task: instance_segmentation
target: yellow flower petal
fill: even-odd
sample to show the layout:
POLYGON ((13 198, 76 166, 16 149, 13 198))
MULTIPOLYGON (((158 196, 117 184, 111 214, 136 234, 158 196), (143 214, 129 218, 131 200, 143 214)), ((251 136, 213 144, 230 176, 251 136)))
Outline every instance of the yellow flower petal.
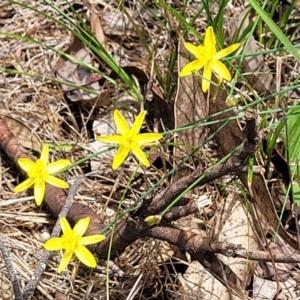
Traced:
POLYGON ((211 57, 216 53, 216 44, 214 32, 212 27, 210 26, 209 26, 206 31, 205 35, 204 42, 205 53, 211 57))
POLYGON ((229 71, 225 65, 220 61, 218 60, 213 60, 215 59, 211 60, 210 67, 211 67, 213 72, 218 76, 228 81, 232 80, 231 79, 231 75, 229 71))
POLYGON ((41 180, 42 179, 37 179, 34 185, 34 195, 35 201, 37 206, 40 206, 43 200, 45 193, 45 181, 41 180))
POLYGON ((235 51, 239 48, 240 44, 241 43, 237 43, 232 45, 231 45, 228 47, 216 53, 213 58, 216 60, 218 60, 222 58, 227 56, 235 51))
POLYGON ((73 255, 73 250, 69 249, 67 250, 66 250, 61 260, 61 262, 59 266, 58 271, 60 273, 66 268, 70 261, 73 255))
POLYGON ((201 69, 207 62, 206 60, 195 60, 191 62, 184 66, 180 72, 179 76, 182 77, 184 77, 192 74, 192 73, 197 71, 201 69))
POLYGON ((67 234, 69 234, 72 230, 66 218, 65 217, 61 217, 60 220, 60 224, 62 231, 64 235, 67 234))
POLYGON ((85 265, 92 268, 95 268, 97 265, 95 258, 93 255, 86 247, 79 245, 79 246, 75 248, 75 254, 80 261, 85 265))
POLYGON ((46 166, 47 165, 49 157, 49 147, 47 143, 46 146, 45 144, 42 150, 40 158, 43 162, 46 166))
POLYGON ((18 158, 18 163, 22 170, 26 172, 29 172, 35 165, 36 164, 32 161, 26 158, 20 158, 19 160, 18 158))
POLYGON ((156 133, 145 133, 143 134, 138 134, 137 137, 137 142, 139 146, 140 146, 154 142, 159 140, 163 137, 162 134, 156 133))
POLYGON ((90 218, 89 217, 85 217, 87 218, 80 219, 75 225, 73 229, 74 234, 76 235, 83 236, 86 231, 88 228, 90 222, 90 218))
POLYGON ((198 59, 200 57, 205 53, 204 50, 205 52, 204 46, 200 45, 196 46, 190 43, 184 43, 185 48, 198 59))
POLYGON ((119 110, 115 110, 114 113, 114 120, 116 127, 118 131, 121 135, 125 134, 126 132, 130 130, 130 129, 126 120, 119 110))
POLYGON ((203 92, 205 92, 209 89, 211 77, 212 75, 212 71, 210 65, 205 65, 204 67, 202 83, 202 88, 203 92))
POLYGON ((146 115, 146 111, 141 111, 137 117, 131 129, 131 133, 134 133, 132 134, 137 135, 140 131, 141 128, 146 115))
POLYGON ((131 128, 129 128, 127 123, 125 119, 118 110, 117 112, 114 113, 115 121, 121 133, 120 135, 106 136, 102 137, 98 137, 99 141, 110 143, 116 143, 120 145, 119 149, 117 151, 113 161, 112 167, 115 171, 124 161, 132 148, 136 151, 137 157, 141 159, 146 165, 150 165, 145 155, 140 153, 143 151, 139 149, 139 145, 149 144, 162 138, 162 134, 138 134, 141 128, 146 115, 146 111, 141 111, 135 120, 131 128))
POLYGON ((98 140, 103 142, 105 143, 122 144, 124 141, 124 137, 121 135, 117 135, 113 134, 112 136, 101 136, 97 137, 98 140))
POLYGON ((131 149, 133 153, 136 157, 141 163, 142 164, 147 167, 151 166, 150 165, 150 163, 147 158, 145 154, 137 144, 132 144, 131 147, 131 149))
POLYGON ((89 236, 86 236, 81 238, 80 244, 84 246, 92 244, 98 243, 102 241, 106 238, 104 235, 93 235, 89 236))
POLYGON ((46 170, 47 170, 49 174, 53 174, 60 171, 61 170, 66 167, 70 165, 71 164, 70 160, 66 159, 62 160, 59 160, 49 164, 49 165, 46 166, 46 170))
POLYGON ((69 186, 70 185, 66 182, 58 178, 51 175, 47 175, 44 179, 47 183, 60 188, 68 188, 69 186))
POLYGON ((126 158, 128 154, 130 149, 129 148, 122 145, 121 145, 117 151, 116 155, 115 156, 113 161, 112 168, 114 170, 118 168, 124 161, 126 158))
POLYGON ((62 237, 58 237, 56 238, 52 238, 45 242, 44 244, 44 248, 51 251, 55 251, 63 249, 63 246, 64 242, 63 244, 64 239, 62 237))
POLYGON ((20 192, 24 190, 29 189, 34 183, 36 179, 34 178, 29 178, 27 179, 23 182, 18 185, 14 188, 14 192, 20 192))

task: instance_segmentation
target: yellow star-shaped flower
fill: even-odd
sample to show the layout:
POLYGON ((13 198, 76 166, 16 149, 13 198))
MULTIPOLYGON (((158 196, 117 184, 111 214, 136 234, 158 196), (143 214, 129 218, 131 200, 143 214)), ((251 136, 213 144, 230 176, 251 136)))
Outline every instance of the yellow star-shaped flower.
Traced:
POLYGON ((59 273, 63 271, 67 266, 72 258, 73 254, 85 265, 94 269, 97 265, 96 260, 94 256, 85 246, 96 243, 98 243, 105 239, 105 235, 99 235, 83 236, 86 231, 88 227, 90 222, 90 218, 88 217, 79 220, 75 225, 72 230, 66 218, 62 217, 60 220, 60 225, 63 233, 62 237, 53 238, 45 242, 44 248, 51 251, 66 250, 61 260, 58 270, 59 273))
POLYGON ((162 134, 154 133, 147 133, 139 134, 143 122, 146 115, 146 111, 142 111, 137 117, 132 127, 130 128, 126 120, 119 110, 114 110, 114 119, 116 127, 120 134, 115 134, 111 136, 102 136, 98 137, 98 140, 106 143, 110 143, 119 144, 120 146, 114 158, 112 166, 114 170, 118 168, 124 161, 129 153, 131 151, 144 166, 151 166, 144 152, 142 151, 141 146, 149 144, 162 138, 162 134))
POLYGON ((45 145, 42 150, 40 158, 36 160, 36 162, 26 158, 20 158, 18 161, 19 166, 27 173, 28 177, 25 181, 21 183, 14 188, 14 192, 20 192, 29 188, 34 184, 34 196, 36 204, 40 206, 43 200, 45 192, 45 184, 47 183, 57 187, 63 188, 67 188, 70 186, 66 182, 58 178, 51 175, 61 170, 72 163, 68 160, 59 160, 52 163, 48 164, 49 150, 49 146, 45 145))
POLYGON ((184 66, 180 73, 180 77, 187 76, 204 68, 203 72, 202 89, 204 93, 209 89, 212 72, 216 75, 219 81, 222 81, 222 79, 229 81, 231 80, 231 75, 228 69, 220 60, 222 58, 227 56, 236 50, 241 45, 238 43, 234 44, 220 51, 216 52, 216 42, 214 33, 213 29, 210 25, 206 31, 204 39, 204 45, 196 46, 190 43, 184 43, 185 48, 197 58, 193 61, 184 66))

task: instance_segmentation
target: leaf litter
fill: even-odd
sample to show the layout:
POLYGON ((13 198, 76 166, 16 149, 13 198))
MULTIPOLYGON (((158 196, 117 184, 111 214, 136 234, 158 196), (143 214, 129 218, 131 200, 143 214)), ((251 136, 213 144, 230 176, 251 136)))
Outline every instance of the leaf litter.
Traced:
MULTIPOLYGON (((50 19, 24 6, 5 1, 0 4, 0 68, 0 101, 1 115, 5 115, 7 122, 22 145, 30 151, 41 151, 41 141, 55 143, 56 147, 52 154, 52 160, 68 158, 75 161, 101 148, 96 142, 95 129, 105 135, 114 130, 110 112, 121 104, 133 111, 137 108, 135 99, 118 89, 104 78, 99 78, 92 72, 80 64, 60 55, 58 51, 63 51, 88 64, 101 69, 122 84, 117 75, 99 62, 94 53, 81 44, 76 50, 72 50, 76 42, 71 33, 50 19), (71 145, 72 149, 65 154, 63 145, 71 145), (23 39, 6 33, 19 34, 23 39), (76 85, 85 88, 79 90, 76 85)), ((111 272, 109 278, 105 275, 105 264, 101 265, 92 272, 75 266, 62 275, 56 272, 60 257, 52 254, 47 268, 32 299, 105 299, 107 279, 110 286, 110 299, 175 299, 204 299, 213 294, 224 299, 230 299, 228 284, 218 285, 215 278, 200 265, 196 265, 166 242, 148 238, 134 242, 114 262, 121 272, 111 272), (203 291, 199 292, 199 283, 203 284, 203 291)), ((159 121, 157 126, 170 129, 205 117, 213 104, 206 101, 193 82, 192 77, 180 83, 172 105, 166 101, 166 92, 162 87, 162 79, 155 77, 151 71, 154 58, 163 78, 167 70, 167 64, 173 44, 169 33, 161 22, 165 17, 162 10, 153 10, 133 1, 128 1, 128 8, 122 10, 112 1, 88 2, 87 6, 74 2, 73 7, 80 15, 91 23, 91 27, 97 38, 117 61, 135 80, 140 91, 153 105, 152 116, 159 121), (199 109, 189 114, 189 101, 200 100, 199 109), (149 44, 154 54, 150 58, 143 39, 149 44)), ((32 275, 43 249, 42 245, 56 221, 48 210, 35 207, 33 198, 24 193, 17 195, 11 191, 20 180, 18 172, 3 155, 0 162, 1 172, 0 222, 2 226, 0 231, 8 248, 22 288, 32 275)), ((111 159, 105 155, 97 157, 98 165, 91 161, 74 168, 63 176, 70 183, 81 174, 85 175, 75 200, 83 203, 100 215, 107 211, 106 224, 115 212, 132 170, 130 158, 121 174, 115 173, 110 170, 111 159)), ((243 245, 248 243, 245 226, 250 220, 238 205, 238 216, 232 213, 224 222, 215 212, 216 208, 225 210, 231 197, 229 185, 221 195, 212 183, 197 189, 197 194, 202 194, 213 200, 195 217, 202 221, 196 227, 208 226, 215 222, 213 216, 223 224, 222 230, 234 228, 233 235, 244 237, 243 245), (226 203, 222 209, 224 198, 226 203)), ((122 204, 127 209, 149 187, 159 180, 164 172, 156 169, 149 169, 144 173, 138 174, 122 204)), ((194 136, 189 132, 177 136, 180 146, 175 148, 173 153, 164 153, 164 165, 176 164, 173 154, 180 157, 186 142, 196 148, 205 138, 207 131, 203 126, 194 130, 194 136)), ((195 161, 190 160, 185 165, 184 172, 189 173, 200 163, 210 166, 221 157, 220 152, 229 153, 224 144, 217 139, 221 149, 212 144, 204 146, 195 161)), ((11 300, 12 290, 5 267, 0 261, 0 297, 11 300)), ((255 265, 242 261, 237 267, 241 282, 245 285, 249 280, 249 272, 254 272, 255 265)), ((66 22, 47 2, 36 1, 36 9, 66 22)), ((256 75, 255 81, 263 85, 255 92, 262 93, 269 91, 273 80, 265 79, 266 73, 256 75)), ((74 18, 73 12, 65 1, 54 1, 55 5, 65 13, 74 18)), ((199 1, 192 1, 186 12, 187 16, 194 16, 201 5, 199 1)), ((201 12, 195 23, 200 32, 204 32, 206 16, 201 12)), ((266 279, 261 282, 256 279, 254 295, 259 295, 259 287, 267 284, 266 279)), ((249 63, 243 67, 245 72, 255 72, 256 68, 249 63)), ((215 102, 224 103, 225 99, 220 94, 215 102)), ((221 230, 218 234, 227 241, 228 236, 221 230)), ((237 1, 231 1, 227 7, 237 7, 237 1)), ((259 64, 269 68, 260 56, 259 64)), ((274 209, 268 205, 265 214, 274 209)), ((192 219, 187 218, 189 231, 192 219)), ((296 285, 292 282, 288 292, 296 285)), ((177 2, 173 6, 180 10, 177 2)), ((259 246, 255 243, 249 249, 259 246)), ((218 10, 214 5, 212 12, 218 10)), ((29 4, 24 0, 19 3, 29 4)), ((238 262, 232 258, 233 264, 238 262)))

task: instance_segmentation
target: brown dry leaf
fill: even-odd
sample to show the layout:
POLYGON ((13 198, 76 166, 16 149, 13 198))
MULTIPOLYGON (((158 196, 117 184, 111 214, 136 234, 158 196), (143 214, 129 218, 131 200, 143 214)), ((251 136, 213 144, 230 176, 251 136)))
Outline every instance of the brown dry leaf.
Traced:
POLYGON ((0 112, 0 117, 4 119, 7 125, 13 133, 18 140, 21 145, 26 148, 36 150, 34 151, 40 152, 42 148, 42 143, 38 135, 34 132, 23 122, 22 121, 15 118, 11 117, 6 114, 2 112, 0 112))
MULTIPOLYGON (((242 68, 242 72, 250 75, 244 75, 244 77, 256 92, 265 94, 266 93, 273 93, 276 89, 275 79, 271 72, 262 55, 257 56, 251 56, 245 57, 243 63, 242 68)), ((229 32, 231 40, 233 36, 237 31, 240 34, 244 33, 249 25, 250 22, 248 14, 249 14, 249 9, 245 9, 237 17, 229 19, 231 20, 230 28, 233 29, 229 32)), ((261 49, 258 45, 253 36, 251 36, 249 40, 245 54, 257 53, 261 49)))
MULTIPOLYGON (((236 194, 230 193, 226 199, 223 208, 219 211, 217 211, 215 216, 216 220, 213 237, 220 242, 224 242, 243 245, 249 247, 250 251, 258 250, 259 246, 254 232, 249 224, 253 223, 251 216, 246 212, 242 204, 243 200, 241 196, 236 194)), ((242 286, 246 289, 252 279, 252 276, 258 264, 257 262, 244 259, 227 257, 218 254, 218 258, 231 268, 241 281, 242 286)))
POLYGON ((92 6, 92 11, 91 18, 90 23, 91 21, 91 29, 98 41, 102 44, 105 49, 107 49, 107 39, 103 32, 102 23, 100 18, 93 7, 92 6))
POLYGON ((74 60, 67 59, 66 57, 61 57, 58 62, 57 65, 56 75, 58 79, 69 82, 77 86, 72 86, 65 84, 61 84, 62 88, 65 92, 67 97, 72 101, 89 101, 93 102, 98 101, 98 105, 105 105, 111 103, 107 99, 107 91, 100 91, 99 80, 99 76, 86 67, 81 64, 76 62, 76 60, 81 61, 87 65, 91 65, 92 61, 90 53, 89 53, 76 38, 66 52, 67 53, 74 57, 74 60), (89 92, 82 89, 79 87, 83 87, 91 90, 93 92, 89 92))
MULTIPOLYGON (((92 82, 92 72, 85 67, 77 63, 67 59, 61 58, 57 65, 57 77, 62 80, 69 82, 78 86, 79 87, 85 87, 93 90, 98 93, 99 89, 99 85, 97 81, 92 82)), ((71 101, 90 100, 95 99, 96 95, 92 93, 89 93, 83 90, 66 84, 61 85, 66 94, 66 95, 71 101)), ((74 58, 82 61, 86 64, 91 64, 91 58, 89 53, 83 48, 74 54, 74 58)))
MULTIPOLYGON (((175 128, 180 127, 199 120, 207 116, 207 104, 203 93, 201 89, 199 79, 194 76, 188 76, 178 79, 178 88, 174 106, 175 124, 175 128)), ((193 150, 192 148, 197 147, 203 142, 206 136, 206 131, 205 127, 198 127, 178 133, 177 140, 182 146, 174 147, 174 157, 181 158, 189 153, 193 150)), ((179 71, 189 62, 181 53, 182 50, 186 52, 183 45, 183 41, 179 43, 178 66, 179 71)))
MULTIPOLYGON (((254 205, 257 205, 257 209, 264 217, 268 225, 276 231, 279 221, 275 207, 264 178, 262 175, 253 175, 252 189, 254 205)), ((216 134, 215 138, 223 153, 226 155, 243 142, 244 138, 237 121, 233 120, 227 124, 228 125, 216 134)), ((224 111, 227 109, 225 102, 227 96, 224 91, 219 90, 215 104, 210 106, 210 115, 224 111)), ((296 240, 288 234, 281 224, 278 234, 289 244, 296 249, 298 248, 298 244, 296 240)), ((228 119, 235 115, 233 112, 225 112, 213 119, 228 119)), ((221 125, 216 123, 210 126, 212 132, 216 132, 221 125)), ((248 186, 247 179, 247 175, 241 175, 240 177, 246 187, 248 186)), ((263 226, 262 230, 268 230, 268 226, 263 226)), ((265 235, 264 231, 260 234, 265 235)), ((258 225, 262 223, 256 222, 258 225)), ((259 227, 255 229, 259 231, 259 227)))

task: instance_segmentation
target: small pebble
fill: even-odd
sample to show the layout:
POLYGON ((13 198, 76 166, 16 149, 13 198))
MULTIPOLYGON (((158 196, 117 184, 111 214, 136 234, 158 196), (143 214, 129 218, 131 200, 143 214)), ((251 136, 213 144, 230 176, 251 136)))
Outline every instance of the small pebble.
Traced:
POLYGON ((45 242, 46 241, 49 239, 50 239, 51 236, 50 236, 49 232, 44 231, 41 235, 41 241, 45 242))

